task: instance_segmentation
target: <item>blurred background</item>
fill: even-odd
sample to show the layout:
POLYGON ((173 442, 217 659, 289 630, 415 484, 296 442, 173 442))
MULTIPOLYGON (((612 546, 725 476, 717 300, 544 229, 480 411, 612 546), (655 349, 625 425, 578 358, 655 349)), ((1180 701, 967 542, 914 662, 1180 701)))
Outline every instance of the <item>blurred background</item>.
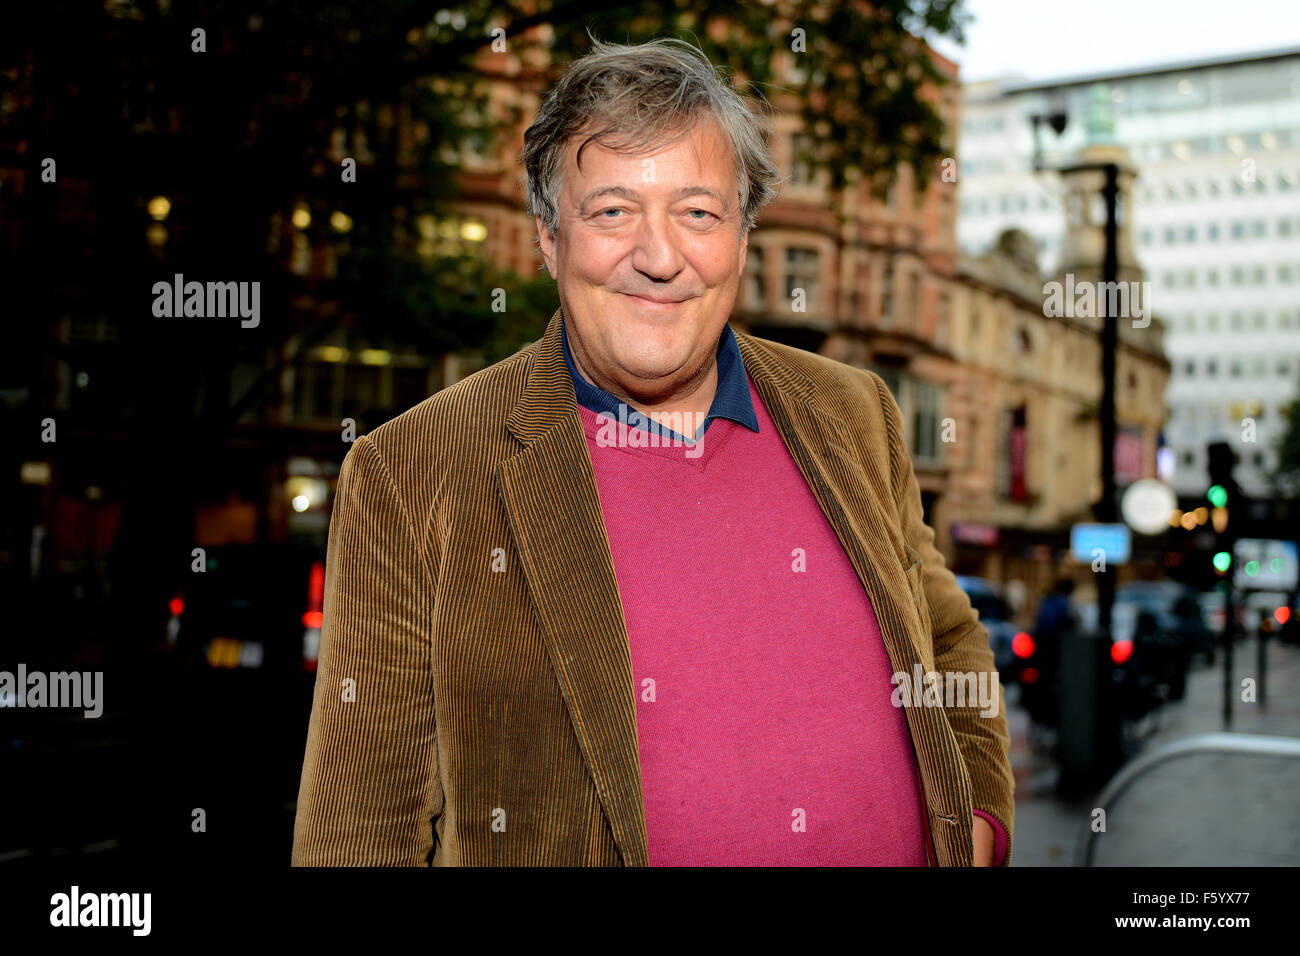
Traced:
POLYGON ((929 524, 988 630, 1009 704, 1017 790, 1016 865, 1299 863, 1300 705, 1296 539, 1300 537, 1300 25, 1281 2, 1224 24, 1221 4, 1061 3, 1046 11, 984 0, 853 3, 476 3, 114 2, 14 7, 0 42, 0 261, 5 347, 0 353, 0 478, 6 503, 0 523, 0 671, 102 671, 104 716, 26 706, 22 689, 0 695, 0 870, 60 856, 209 865, 287 865, 319 639, 326 536, 337 469, 356 436, 538 338, 558 303, 525 212, 518 151, 544 91, 590 41, 685 36, 773 109, 773 152, 789 179, 754 231, 732 326, 879 372, 898 398, 929 524), (154 284, 259 282, 258 319, 159 315, 154 284), (1127 296, 1091 309, 1077 289, 1122 282, 1127 296))

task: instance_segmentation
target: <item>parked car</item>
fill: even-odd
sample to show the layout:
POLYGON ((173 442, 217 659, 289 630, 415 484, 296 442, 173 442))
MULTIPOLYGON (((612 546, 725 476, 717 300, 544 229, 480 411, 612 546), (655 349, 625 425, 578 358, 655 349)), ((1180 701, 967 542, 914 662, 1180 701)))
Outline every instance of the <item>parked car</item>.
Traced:
POLYGON ((206 549, 206 570, 187 574, 168 603, 164 648, 189 666, 212 671, 315 673, 324 594, 324 552, 315 545, 261 545, 216 546, 206 549))
POLYGON ((958 575, 955 579, 979 614, 980 622, 986 629, 999 673, 999 679, 1004 685, 1013 680, 1018 670, 1016 657, 1013 648, 1016 633, 1020 630, 1012 623, 1010 606, 1000 590, 988 580, 979 577, 958 575))
POLYGON ((1285 630, 1288 636, 1293 633, 1294 628, 1287 630, 1283 626, 1289 623, 1299 609, 1290 606, 1291 595, 1285 592, 1271 591, 1247 591, 1238 596, 1240 611, 1239 618, 1246 634, 1252 635, 1262 628, 1267 634, 1275 634, 1285 630))
POLYGON ((1116 594, 1116 603, 1131 603, 1156 614, 1162 627, 1181 642, 1188 656, 1200 654, 1209 663, 1214 663, 1218 633, 1207 625, 1199 596, 1195 590, 1176 581, 1137 581, 1120 587, 1116 594))
MULTIPOLYGON (((1111 625, 1112 661, 1116 666, 1132 675, 1128 680, 1160 698, 1178 700, 1184 697, 1191 645, 1186 634, 1186 623, 1170 611, 1161 610, 1158 602, 1133 600, 1134 594, 1120 589, 1112 607, 1111 625)), ((1085 629, 1095 630, 1097 626, 1097 607, 1094 602, 1079 606, 1081 624, 1085 629)))
MULTIPOLYGON (((1170 588, 1121 588, 1112 607, 1110 669, 1101 678, 1121 716, 1131 720, 1139 719, 1167 699, 1179 699, 1184 695, 1189 647, 1196 642, 1187 636, 1197 631, 1172 610, 1179 599, 1170 588)), ((1019 669, 1020 701, 1034 723, 1051 726, 1059 723, 1061 632, 1041 632, 1036 628, 1033 633, 1018 635, 1013 641, 1019 669)), ((1080 632, 1095 632, 1098 625, 1098 609, 1094 601, 1073 604, 1073 622, 1080 632)), ((1191 609, 1201 630, 1208 634, 1193 598, 1191 609)), ((1177 606, 1182 615, 1188 613, 1188 606, 1177 606)))

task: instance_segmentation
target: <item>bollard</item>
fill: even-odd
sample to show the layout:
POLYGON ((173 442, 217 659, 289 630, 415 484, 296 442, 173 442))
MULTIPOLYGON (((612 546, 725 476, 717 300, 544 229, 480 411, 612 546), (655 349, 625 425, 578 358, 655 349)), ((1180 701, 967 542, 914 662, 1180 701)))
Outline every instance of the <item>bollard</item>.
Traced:
POLYGON ((1111 678, 1112 663, 1109 637, 1092 631, 1072 631, 1062 634, 1060 656, 1060 772, 1057 788, 1062 796, 1070 797, 1096 791, 1123 762, 1119 708, 1111 678))

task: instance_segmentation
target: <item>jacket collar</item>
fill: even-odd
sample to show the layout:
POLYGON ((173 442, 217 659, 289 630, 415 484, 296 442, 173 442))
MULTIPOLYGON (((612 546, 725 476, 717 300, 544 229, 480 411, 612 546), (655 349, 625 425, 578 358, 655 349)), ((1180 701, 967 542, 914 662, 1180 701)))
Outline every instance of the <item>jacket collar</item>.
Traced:
MULTIPOLYGON (((713 418, 726 418, 741 424, 755 432, 759 430, 743 362, 733 331, 728 322, 722 329, 715 354, 717 369, 716 392, 701 427, 701 433, 706 429, 713 418)), ((586 380, 576 367, 568 341, 568 329, 561 310, 561 338, 566 364, 574 385, 576 399, 579 404, 596 413, 605 413, 617 420, 621 419, 619 399, 586 380)), ((692 442, 699 436, 681 436, 651 419, 646 429, 652 433, 666 434, 669 438, 683 438, 692 442)))

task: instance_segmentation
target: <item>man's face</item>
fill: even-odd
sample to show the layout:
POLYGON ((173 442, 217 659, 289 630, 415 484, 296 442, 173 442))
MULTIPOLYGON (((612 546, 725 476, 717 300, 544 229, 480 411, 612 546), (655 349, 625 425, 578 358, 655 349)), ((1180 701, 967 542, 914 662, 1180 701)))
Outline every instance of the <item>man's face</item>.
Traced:
POLYGON ((581 370, 597 385, 619 397, 651 403, 694 391, 711 370, 718 338, 731 312, 745 260, 747 237, 742 238, 734 162, 726 140, 713 121, 706 117, 690 134, 636 155, 616 152, 592 141, 583 151, 581 170, 575 159, 581 135, 569 140, 564 161, 558 236, 551 236, 537 216, 541 248, 548 271, 557 281, 571 349, 581 370))

